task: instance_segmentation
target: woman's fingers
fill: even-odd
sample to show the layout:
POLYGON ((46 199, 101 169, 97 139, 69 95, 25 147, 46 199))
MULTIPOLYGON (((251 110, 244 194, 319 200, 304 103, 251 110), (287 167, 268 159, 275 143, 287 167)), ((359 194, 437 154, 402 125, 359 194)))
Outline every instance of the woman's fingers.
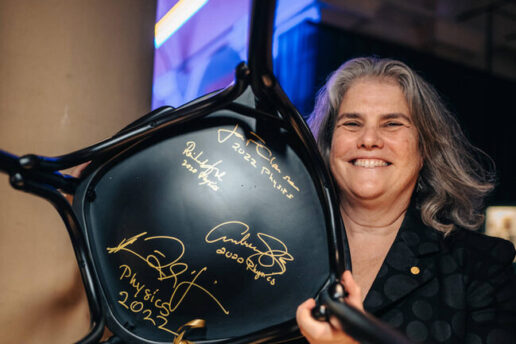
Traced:
POLYGON ((364 312, 362 300, 362 295, 361 290, 357 283, 354 280, 352 276, 351 271, 347 270, 343 273, 341 281, 345 289, 348 293, 348 296, 344 299, 347 303, 364 312))
POLYGON ((311 314, 312 309, 314 308, 316 304, 314 299, 309 299, 298 306, 296 313, 296 319, 300 328, 301 332, 306 336, 305 332, 312 333, 314 326, 318 325, 313 323, 315 321, 311 314))
POLYGON ((296 319, 301 332, 305 336, 309 342, 313 344, 318 343, 323 343, 322 339, 323 340, 331 335, 332 329, 329 323, 315 320, 311 314, 312 309, 316 306, 314 299, 308 299, 298 307, 296 314, 296 319))
POLYGON ((342 331, 335 328, 327 322, 315 320, 310 313, 315 306, 315 302, 313 299, 309 299, 299 306, 296 313, 296 319, 301 332, 309 342, 311 344, 341 344, 355 343, 357 342, 342 331))

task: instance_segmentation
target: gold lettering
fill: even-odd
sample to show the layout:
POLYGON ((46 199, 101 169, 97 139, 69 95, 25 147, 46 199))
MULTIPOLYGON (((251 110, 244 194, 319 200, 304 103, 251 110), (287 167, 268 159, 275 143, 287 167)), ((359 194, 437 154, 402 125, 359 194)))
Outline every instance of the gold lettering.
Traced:
MULTIPOLYGON (((223 182, 222 178, 226 175, 226 172, 220 170, 217 166, 222 163, 222 159, 213 164, 209 164, 207 159, 201 160, 200 157, 205 153, 202 151, 197 153, 195 152, 196 144, 194 141, 189 141, 186 143, 186 147, 183 151, 183 155, 191 159, 203 170, 198 174, 198 179, 202 179, 199 185, 205 185, 215 191, 219 191, 219 187, 216 181, 210 179, 210 176, 214 176, 218 181, 223 182)), ((193 173, 197 173, 199 171, 185 160, 183 162, 183 166, 193 173)))
POLYGON ((192 287, 195 287, 201 290, 213 300, 226 315, 229 314, 229 311, 225 309, 218 299, 211 294, 208 290, 201 286, 196 283, 195 282, 202 273, 208 269, 204 266, 195 276, 191 282, 184 281, 178 284, 178 286, 174 289, 169 302, 169 308, 170 312, 174 312, 179 306, 182 302, 192 287), (174 300, 176 293, 182 286, 186 286, 186 290, 181 294, 178 301, 174 304, 174 300))
POLYGON ((121 280, 126 277, 130 277, 131 275, 131 268, 127 265, 124 264, 119 267, 119 268, 123 268, 124 270, 120 278, 120 280, 121 280))
POLYGON ((284 176, 283 179, 287 181, 295 190, 299 192, 300 190, 292 180, 291 177, 287 175, 288 176, 284 176))
POLYGON ((274 157, 270 159, 270 163, 269 161, 271 167, 279 173, 281 173, 281 170, 279 168, 277 163, 273 163, 274 160, 276 160, 276 157, 274 157))
MULTIPOLYGON (((236 137, 241 142, 245 142, 245 148, 254 145, 254 149, 257 156, 268 162, 267 167, 261 166, 260 174, 267 175, 273 189, 277 190, 288 199, 292 199, 294 197, 290 192, 287 196, 288 189, 277 181, 280 177, 287 182, 289 186, 300 192, 300 188, 296 185, 290 176, 281 176, 282 172, 277 162, 277 158, 273 155, 272 151, 266 146, 266 141, 253 131, 249 131, 249 136, 254 136, 245 140, 244 135, 238 132, 238 123, 231 129, 220 128, 217 130, 218 136, 217 138, 219 143, 223 143, 232 137, 236 137), (271 170, 273 170, 279 174, 279 176, 274 175, 271 170)), ((237 153, 252 166, 256 168, 257 161, 251 157, 251 155, 242 148, 240 143, 233 142, 232 148, 237 153)), ((211 184, 204 182, 201 184, 208 184, 210 187, 211 184)))
POLYGON ((220 164, 223 160, 219 160, 215 163, 210 165, 211 164, 203 164, 199 166, 205 170, 199 174, 199 178, 203 178, 208 176, 213 173, 214 173, 215 177, 220 181, 222 181, 222 177, 227 173, 225 172, 220 172, 220 171, 216 166, 220 164))
POLYGON ((185 155, 188 157, 192 158, 193 156, 192 152, 194 151, 196 144, 194 141, 189 141, 186 143, 186 147, 184 151, 183 150, 183 155, 185 155))
POLYGON ((241 221, 227 221, 216 226, 209 231, 205 237, 205 241, 208 243, 214 243, 220 241, 225 242, 229 242, 233 244, 243 246, 251 249, 256 251, 256 247, 250 243, 247 242, 247 240, 250 236, 249 232, 248 234, 249 226, 241 221), (229 239, 226 235, 222 235, 218 232, 222 232, 227 229, 226 225, 230 225, 234 224, 242 227, 240 228, 244 230, 239 233, 243 236, 238 240, 230 238, 229 239))
POLYGON ((143 232, 128 239, 129 240, 125 239, 116 247, 114 248, 107 248, 109 254, 110 253, 115 253, 123 249, 127 246, 131 245, 138 240, 138 238, 147 234, 147 232, 143 232))
MULTIPOLYGON (((254 278, 267 277, 284 274, 286 271, 286 266, 287 262, 293 261, 294 257, 288 252, 288 248, 282 241, 275 237, 264 233, 257 233, 256 236, 260 242, 260 248, 252 242, 250 228, 246 223, 239 221, 227 221, 212 228, 205 236, 205 242, 210 244, 219 242, 228 243, 237 246, 242 246, 254 252, 245 259, 246 269, 254 273, 254 278)), ((235 260, 239 263, 243 263, 245 260, 236 253, 228 251, 224 246, 216 250, 216 253, 223 255, 228 259, 235 260)), ((273 285, 272 280, 267 280, 273 285)))
POLYGON ((238 124, 236 124, 232 130, 221 128, 217 130, 218 137, 218 141, 219 143, 223 143, 229 139, 230 137, 234 136, 238 138, 242 141, 244 141, 245 140, 243 136, 239 133, 237 132, 238 128, 238 124), (223 135, 226 134, 226 136, 223 135))
MULTIPOLYGON (((203 272, 207 270, 207 267, 203 267, 199 272, 192 271, 193 279, 190 281, 184 281, 184 274, 188 272, 188 264, 180 261, 185 251, 185 247, 182 241, 172 236, 157 236, 143 237, 148 233, 144 232, 134 236, 129 239, 123 239, 120 244, 113 248, 107 248, 108 253, 112 254, 124 251, 133 255, 142 261, 149 267, 157 271, 157 281, 171 280, 171 286, 169 302, 161 302, 161 298, 157 297, 154 303, 154 298, 160 289, 152 291, 145 288, 145 284, 137 280, 137 273, 133 271, 129 265, 123 264, 118 267, 121 271, 120 280, 127 279, 129 284, 134 290, 134 298, 139 297, 146 301, 150 301, 158 309, 160 309, 160 315, 165 317, 178 308, 191 290, 195 289, 205 294, 214 301, 217 306, 226 314, 230 313, 215 296, 206 288, 201 285, 197 282, 203 272), (169 258, 162 252, 158 250, 154 250, 152 254, 147 255, 146 257, 135 251, 131 245, 135 243, 142 236, 144 241, 163 240, 168 241, 168 246, 173 245, 177 246, 179 250, 177 256, 169 258), (183 275, 183 281, 179 281, 180 275, 183 275)), ((136 304, 131 310, 134 312, 139 312, 143 309, 143 305, 136 304)), ((123 305, 126 306, 127 296, 123 305)))
MULTIPOLYGON (((272 152, 268 147, 263 144, 252 139, 248 139, 246 143, 246 147, 249 146, 249 143, 253 143, 255 146, 255 151, 259 157, 260 157, 269 162, 272 155, 272 152)), ((251 132, 251 133, 255 134, 252 132, 251 132)))
POLYGON ((136 273, 134 273, 131 278, 130 281, 130 285, 134 287, 136 290, 136 294, 135 292, 134 297, 138 297, 137 296, 140 292, 145 286, 145 284, 141 285, 140 286, 140 282, 137 282, 136 279, 136 273))

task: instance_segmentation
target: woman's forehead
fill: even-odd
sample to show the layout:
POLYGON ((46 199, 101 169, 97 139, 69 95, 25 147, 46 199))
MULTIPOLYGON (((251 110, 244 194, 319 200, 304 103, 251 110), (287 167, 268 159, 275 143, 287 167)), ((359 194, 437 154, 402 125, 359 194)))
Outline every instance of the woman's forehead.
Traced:
POLYGON ((409 106, 405 95, 401 87, 395 82, 391 80, 379 79, 362 79, 354 82, 343 95, 338 110, 339 114, 344 111, 363 111, 367 112, 371 111, 376 112, 385 110, 389 113, 404 113, 409 116, 409 106))

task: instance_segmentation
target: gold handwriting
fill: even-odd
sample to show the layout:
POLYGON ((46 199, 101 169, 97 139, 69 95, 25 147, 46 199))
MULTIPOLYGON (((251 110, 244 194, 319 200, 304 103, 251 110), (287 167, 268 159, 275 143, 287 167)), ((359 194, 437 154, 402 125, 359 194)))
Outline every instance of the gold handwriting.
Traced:
POLYGON ((299 192, 300 190, 292 180, 290 176, 286 175, 288 176, 284 176, 283 179, 297 191, 299 192))
POLYGON ((270 161, 272 155, 272 151, 265 145, 265 141, 259 136, 255 133, 251 131, 250 134, 254 136, 257 140, 250 138, 246 140, 244 136, 238 132, 238 124, 236 124, 234 128, 230 130, 223 128, 219 128, 217 132, 218 134, 218 142, 223 143, 233 136, 245 143, 246 148, 250 144, 255 144, 255 150, 258 156, 265 160, 270 161))
MULTIPOLYGON (((257 233, 258 243, 254 243, 249 225, 240 221, 227 221, 212 228, 205 236, 205 241, 210 244, 219 242, 243 247, 250 250, 253 253, 245 258, 246 268, 255 274, 254 278, 267 277, 284 274, 286 271, 286 263, 295 259, 289 252, 286 245, 279 239, 273 236, 263 233, 257 233)), ((235 260, 240 264, 242 258, 239 254, 230 252, 224 247, 215 252, 219 254, 224 254, 226 258, 235 260)))
POLYGON ((249 153, 246 153, 245 149, 241 147, 239 143, 234 143, 232 146, 232 147, 238 154, 243 155, 244 160, 248 161, 252 167, 257 168, 256 161, 249 153))
MULTIPOLYGON (((218 182, 222 182, 226 172, 220 170, 219 166, 222 162, 222 160, 218 160, 217 162, 210 164, 208 159, 201 159, 205 151, 195 152, 196 144, 194 141, 188 141, 186 144, 186 148, 184 149, 182 154, 196 163, 199 169, 202 169, 198 174, 198 179, 202 179, 199 185, 205 185, 215 191, 219 190, 218 182)), ((198 172, 196 168, 184 160, 182 166, 185 166, 190 172, 194 173, 198 172)))
POLYGON ((300 189, 295 183, 292 177, 287 175, 282 177, 285 182, 283 186, 278 180, 281 176, 282 171, 277 162, 277 158, 273 154, 271 150, 267 147, 264 139, 252 131, 249 131, 249 138, 246 138, 243 134, 238 131, 240 125, 236 124, 232 129, 220 128, 217 131, 217 139, 219 143, 223 143, 232 138, 237 141, 232 143, 233 150, 242 156, 252 167, 257 168, 257 159, 261 161, 266 166, 261 166, 260 174, 268 177, 272 187, 276 189, 287 198, 290 199, 294 198, 294 194, 287 189, 290 187, 300 193, 300 189), (254 150, 256 154, 256 159, 252 157, 250 153, 246 151, 246 148, 254 146, 254 150), (277 177, 274 173, 278 173, 277 177))
POLYGON ((183 159, 183 161, 182 166, 183 166, 190 172, 194 174, 198 172, 199 171, 195 168, 189 163, 188 163, 186 159, 183 159))
POLYGON ((140 312, 144 315, 143 319, 148 321, 158 328, 169 333, 173 334, 174 336, 178 336, 178 333, 169 329, 165 327, 168 323, 168 319, 160 311, 160 314, 155 316, 153 313, 153 309, 146 308, 143 302, 136 300, 130 301, 130 297, 128 292, 124 290, 119 292, 119 296, 121 296, 121 299, 117 301, 121 306, 134 313, 140 313, 140 312), (161 320, 161 324, 157 325, 157 319, 161 320))
POLYGON ((293 199, 294 195, 288 191, 288 189, 278 182, 274 174, 266 167, 262 167, 261 172, 262 175, 269 175, 268 179, 271 183, 274 189, 278 190, 279 191, 289 199, 293 199))
MULTIPOLYGON (((208 267, 203 267, 198 271, 191 271, 192 279, 179 281, 180 275, 184 278, 188 270, 188 264, 181 261, 185 251, 185 247, 182 241, 177 238, 170 236, 151 236, 145 237, 148 232, 144 232, 127 239, 123 239, 118 246, 111 248, 106 248, 109 254, 125 251, 137 257, 157 272, 157 281, 171 280, 172 286, 167 302, 161 302, 161 299, 152 297, 150 302, 153 302, 156 308, 168 310, 162 316, 168 316, 168 314, 175 311, 193 288, 205 294, 214 301, 217 306, 226 314, 230 313, 222 304, 208 289, 197 282, 202 273, 206 271, 208 267), (169 258, 162 252, 155 249, 152 254, 144 256, 133 250, 131 246, 141 238, 145 241, 158 240, 166 240, 169 246, 172 245, 179 249, 178 256, 169 258)), ((133 272, 129 266, 124 264, 119 267, 122 271, 120 280, 127 279, 129 283, 135 290, 134 297, 137 297, 143 289, 144 298, 151 294, 158 292, 156 291, 146 290, 144 283, 137 281, 136 276, 136 272, 133 272)))

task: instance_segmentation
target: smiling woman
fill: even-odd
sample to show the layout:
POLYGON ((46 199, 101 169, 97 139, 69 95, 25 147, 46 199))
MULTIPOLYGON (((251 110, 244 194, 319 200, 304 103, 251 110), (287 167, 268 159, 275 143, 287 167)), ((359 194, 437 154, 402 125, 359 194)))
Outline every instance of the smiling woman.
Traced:
MULTIPOLYGON (((324 159, 329 166, 336 121, 348 92, 357 93, 376 92, 369 94, 370 98, 396 96, 399 109, 403 109, 405 117, 410 121, 405 122, 417 130, 418 149, 424 162, 418 178, 418 184, 422 218, 425 223, 438 230, 448 232, 456 226, 472 229, 477 228, 483 222, 483 214, 479 211, 484 196, 491 191, 494 171, 485 169, 476 157, 483 154, 470 144, 453 116, 446 108, 433 88, 402 62, 386 59, 360 58, 349 61, 336 71, 319 94, 315 108, 309 121, 324 159), (364 86, 369 84, 369 89, 361 91, 364 86), (388 96, 384 93, 390 89, 392 93, 388 96)), ((404 122, 385 121, 385 125, 395 126, 404 122)), ((386 107, 382 114, 393 116, 386 107)), ((362 102, 353 96, 355 102, 362 102)), ((392 107, 396 101, 390 100, 392 107)))
POLYGON ((402 209, 406 209, 423 163, 419 152, 417 130, 413 125, 408 105, 400 87, 393 80, 387 79, 379 81, 372 79, 364 79, 355 82, 342 99, 334 131, 330 153, 330 168, 342 194, 343 209, 356 202, 376 200, 388 204, 398 204, 402 209))
MULTIPOLYGON (((483 221, 481 210, 483 198, 492 188, 492 173, 477 160, 478 151, 468 143, 454 118, 446 109, 433 88, 402 62, 387 59, 359 58, 347 62, 334 73, 319 94, 310 122, 321 152, 339 190, 341 215, 346 229, 354 274, 345 273, 342 282, 349 294, 346 299, 349 304, 371 313, 401 330, 416 342, 436 341, 446 343, 480 342, 495 343, 514 343, 516 339, 513 327, 516 322, 516 279, 511 265, 515 253, 513 245, 506 241, 485 236, 469 230, 477 228, 483 221)), ((310 311, 316 304, 311 299, 298 307, 297 318, 301 331, 310 343, 351 343, 355 341, 344 332, 327 323, 319 322, 310 317, 310 311)))

